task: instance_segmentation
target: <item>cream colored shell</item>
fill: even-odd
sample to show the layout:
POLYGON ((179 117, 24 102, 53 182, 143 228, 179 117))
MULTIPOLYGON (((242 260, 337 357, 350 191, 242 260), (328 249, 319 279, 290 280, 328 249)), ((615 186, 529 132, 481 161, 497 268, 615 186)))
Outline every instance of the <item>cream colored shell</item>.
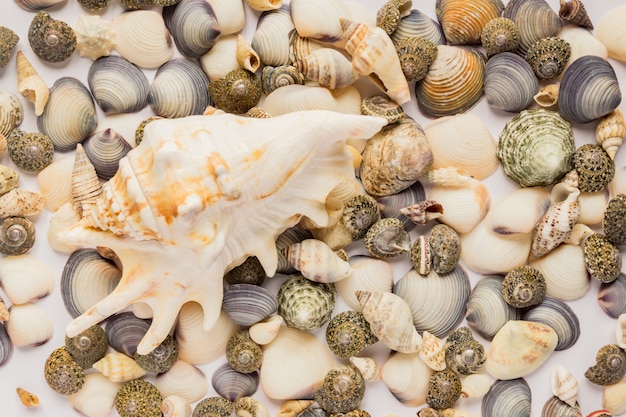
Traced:
POLYGON ((607 48, 609 57, 626 63, 626 5, 623 4, 608 11, 596 24, 596 36, 607 48))

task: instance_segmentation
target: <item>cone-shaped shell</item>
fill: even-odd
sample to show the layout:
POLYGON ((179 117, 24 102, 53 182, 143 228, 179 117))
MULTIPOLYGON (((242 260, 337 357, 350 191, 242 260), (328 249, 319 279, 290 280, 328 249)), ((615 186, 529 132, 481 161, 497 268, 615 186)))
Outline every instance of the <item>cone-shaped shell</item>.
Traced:
POLYGON ((94 363, 93 367, 99 371, 113 382, 125 382, 139 378, 146 374, 145 370, 139 366, 135 360, 122 353, 116 352, 110 352, 105 357, 94 363))
POLYGON ((22 51, 17 51, 16 57, 17 75, 17 88, 21 95, 35 105, 35 113, 37 116, 41 115, 48 100, 49 96, 49 89, 45 82, 37 72, 22 51))
POLYGON ((483 28, 490 20, 499 16, 504 8, 504 4, 499 0, 474 0, 470 1, 460 0, 437 0, 436 5, 437 17, 440 23, 446 38, 450 44, 476 44, 480 42, 480 36, 483 28))
POLYGON ((606 12, 597 23, 596 37, 605 45, 608 51, 609 57, 626 63, 626 47, 623 41, 626 31, 626 5, 619 5, 606 12))

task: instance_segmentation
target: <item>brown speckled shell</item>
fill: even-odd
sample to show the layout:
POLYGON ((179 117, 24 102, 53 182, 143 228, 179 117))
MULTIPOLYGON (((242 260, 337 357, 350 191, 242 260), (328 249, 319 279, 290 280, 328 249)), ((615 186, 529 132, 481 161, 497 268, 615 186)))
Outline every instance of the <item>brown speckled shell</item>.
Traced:
POLYGON ((55 63, 64 61, 72 55, 76 47, 76 36, 71 26, 62 21, 53 19, 46 11, 41 11, 36 14, 31 22, 28 32, 28 39, 34 53, 43 60, 48 62, 55 63))
POLYGON ((357 408, 364 396, 365 392, 365 382, 359 371, 354 366, 340 366, 329 371, 325 377, 322 385, 314 394, 315 399, 323 409, 330 413, 344 413, 357 408))
POLYGON ((622 260, 621 252, 611 243, 605 235, 599 233, 595 233, 586 238, 583 247, 583 255, 586 268, 590 275, 604 283, 608 283, 614 281, 618 276, 621 270, 622 260))
POLYGON ((450 369, 444 369, 446 370, 434 372, 430 377, 428 383, 428 393, 426 398, 426 402, 431 408, 440 409, 451 408, 461 395, 461 381, 459 375, 450 369))
POLYGON ((613 384, 621 380, 626 373, 626 353, 617 344, 608 344, 599 349, 596 356, 596 364, 588 368, 584 375, 591 382, 595 384, 604 386, 613 384))
POLYGON ((621 245, 626 243, 626 194, 618 194, 610 200, 603 215, 602 226, 603 232, 609 241, 615 245, 621 245))
POLYGON ((503 280, 502 290, 502 294, 506 302, 513 307, 522 308, 538 304, 544 299, 546 292, 546 281, 541 272, 534 268, 529 266, 521 266, 514 269, 507 273, 503 280))
POLYGON ((596 144, 585 144, 576 149, 573 156, 573 161, 574 167, 579 175, 579 188, 581 192, 593 192, 600 191, 609 185, 615 174, 615 163, 601 146, 596 144))

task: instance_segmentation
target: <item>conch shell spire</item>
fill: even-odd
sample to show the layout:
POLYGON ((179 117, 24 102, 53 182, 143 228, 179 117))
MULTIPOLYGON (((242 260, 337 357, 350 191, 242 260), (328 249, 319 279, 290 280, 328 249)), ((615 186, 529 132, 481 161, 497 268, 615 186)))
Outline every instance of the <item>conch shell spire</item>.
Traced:
POLYGON ((370 138, 387 122, 381 117, 350 115, 318 110, 291 113, 267 119, 249 118, 227 114, 158 120, 147 125, 143 142, 121 160, 119 170, 111 180, 103 185, 103 193, 87 217, 59 235, 63 241, 86 247, 103 246, 115 251, 123 266, 123 275, 114 292, 67 325, 66 334, 71 337, 137 301, 144 303, 153 309, 153 323, 136 350, 140 354, 148 353, 168 335, 182 305, 189 301, 197 301, 204 310, 204 328, 211 329, 221 310, 223 274, 252 255, 257 256, 269 276, 274 275, 277 265, 275 238, 306 215, 321 226, 329 222, 324 202, 329 192, 348 174, 353 175, 351 156, 344 146, 347 138, 370 138))

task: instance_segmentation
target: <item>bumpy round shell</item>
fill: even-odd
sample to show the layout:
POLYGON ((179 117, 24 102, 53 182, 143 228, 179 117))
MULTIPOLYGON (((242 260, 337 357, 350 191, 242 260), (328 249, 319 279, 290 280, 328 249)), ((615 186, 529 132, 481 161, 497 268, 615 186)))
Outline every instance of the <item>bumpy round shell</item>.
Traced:
POLYGON ((363 238, 370 227, 380 219, 380 210, 376 201, 374 198, 368 195, 357 195, 349 200, 344 204, 342 218, 343 222, 346 227, 352 234, 353 239, 356 240, 363 238))
POLYGON ((426 402, 431 408, 440 409, 451 408, 460 396, 462 387, 459 375, 455 372, 449 369, 445 369, 442 371, 435 371, 430 377, 428 383, 428 393, 426 397, 426 402))
POLYGON ((78 0, 78 3, 84 8, 90 11, 97 11, 102 10, 106 8, 110 2, 110 0, 78 0))
POLYGON ((85 375, 83 368, 75 361, 64 346, 54 350, 47 358, 44 365, 44 373, 45 379, 50 388, 62 395, 69 395, 77 392, 83 387, 85 375))
POLYGON ((257 104, 261 96, 261 83, 258 77, 253 73, 247 70, 241 68, 230 72, 222 79, 212 80, 209 84, 210 95, 216 107, 230 113, 239 114, 244 113, 257 104))
POLYGON ((244 329, 233 334, 230 338, 226 346, 226 358, 231 367, 237 371, 243 373, 251 373, 259 370, 263 360, 263 352, 260 346, 251 339, 248 329, 244 329))
POLYGON ((222 397, 208 397, 200 401, 193 410, 193 417, 228 417, 234 412, 234 405, 232 401, 222 397))
POLYGON ((379 340, 372 332, 369 324, 361 312, 351 311, 345 311, 338 314, 331 319, 326 330, 326 337, 327 345, 334 354, 342 358, 347 358, 355 356, 365 348, 377 342, 379 340))
POLYGON ((626 194, 619 194, 610 199, 603 216, 602 225, 603 231, 608 240, 615 245, 619 246, 626 242, 626 194))
POLYGON ((91 368, 93 364, 104 357, 108 348, 108 339, 106 334, 102 327, 98 325, 94 325, 83 332, 71 338, 67 336, 65 338, 65 346, 67 350, 77 363, 84 369, 91 368))
POLYGON ((571 45, 566 41, 557 37, 547 37, 540 40, 531 45, 526 54, 526 59, 539 79, 551 79, 557 77, 564 70, 565 66, 568 61, 571 54, 571 45))
POLYGON ((321 407, 329 413, 345 413, 358 407, 365 394, 365 381, 359 371, 354 366, 340 366, 329 371, 325 377, 322 386, 314 393, 314 397, 321 407))
POLYGON ((519 31, 515 22, 505 17, 497 17, 486 23, 481 32, 481 44, 485 49, 488 57, 504 52, 512 52, 516 51, 520 43, 520 36, 519 31))
POLYGON ((595 384, 604 386, 613 384, 621 380, 626 372, 626 352, 615 344, 608 344, 599 349, 596 356, 596 364, 588 368, 584 375, 589 381, 595 384))
POLYGON ((121 417, 161 417, 162 415, 160 407, 163 400, 162 396, 154 385, 145 380, 138 379, 134 379, 123 384, 120 388, 115 398, 115 408, 121 417))
POLYGON ((545 296, 546 292, 546 281, 541 272, 534 268, 529 266, 522 266, 512 269, 504 278, 502 288, 502 294, 507 303, 512 306, 518 308, 522 308, 541 303, 545 296))
POLYGON ((437 48, 435 44, 428 40, 416 37, 407 37, 395 43, 396 51, 398 55, 403 73, 407 81, 411 82, 421 80, 427 74, 430 67, 437 55, 437 48))
POLYGON ((52 141, 47 135, 37 132, 28 133, 16 128, 7 139, 8 150, 11 160, 21 169, 28 172, 39 172, 52 163, 54 152, 54 146, 52 141))
POLYGON ((444 224, 438 224, 432 227, 429 237, 429 241, 432 255, 432 266, 435 271, 440 274, 444 274, 450 272, 456 268, 460 260, 461 248, 460 238, 457 232, 452 228, 444 224))
POLYGON ((585 144, 576 149, 573 155, 573 163, 578 175, 578 187, 581 192, 596 192, 605 189, 613 178, 615 174, 615 164, 608 154, 600 145, 594 144, 585 144))
POLYGON ((266 277, 265 271, 260 262, 256 256, 250 256, 242 263, 225 274, 224 278, 227 284, 231 285, 234 284, 245 284, 262 285, 266 277))
POLYGON ((361 114, 386 118, 389 124, 397 122, 406 116, 402 106, 382 95, 376 95, 363 99, 361 102, 361 114))
POLYGON ((161 373, 168 371, 178 359, 178 353, 179 349, 177 340, 169 335, 149 353, 144 355, 141 355, 135 352, 133 357, 139 366, 148 372, 161 373))
POLYGON ((486 359, 486 354, 483 344, 472 338, 470 339, 460 340, 446 343, 445 352, 445 358, 446 366, 451 370, 460 374, 465 375, 476 373, 483 367, 486 359))
POLYGON ((622 258, 621 253, 618 248, 612 244, 604 234, 595 233, 586 238, 583 247, 583 255, 586 267, 591 276, 599 280, 604 283, 608 283, 614 281, 618 276, 620 272, 622 263, 622 258))
POLYGON ((312 331, 319 328, 325 323, 329 321, 335 305, 335 292, 334 285, 326 283, 318 283, 309 280, 300 275, 292 275, 281 285, 277 295, 278 305, 278 312, 284 319, 287 325, 301 330, 312 331))
POLYGON ((36 14, 31 22, 28 32, 28 39, 34 53, 43 60, 48 62, 55 63, 64 61, 70 57, 76 48, 76 36, 71 26, 64 22, 51 18, 49 14, 45 11, 41 11, 36 14))
POLYGON ((34 223, 26 217, 17 216, 5 218, 0 226, 0 253, 7 255, 19 255, 27 253, 31 249, 34 244, 36 235, 34 223))
POLYGON ((5 67, 8 63, 10 59, 12 53, 19 40, 19 36, 15 32, 8 28, 0 25, 0 68, 5 67))

